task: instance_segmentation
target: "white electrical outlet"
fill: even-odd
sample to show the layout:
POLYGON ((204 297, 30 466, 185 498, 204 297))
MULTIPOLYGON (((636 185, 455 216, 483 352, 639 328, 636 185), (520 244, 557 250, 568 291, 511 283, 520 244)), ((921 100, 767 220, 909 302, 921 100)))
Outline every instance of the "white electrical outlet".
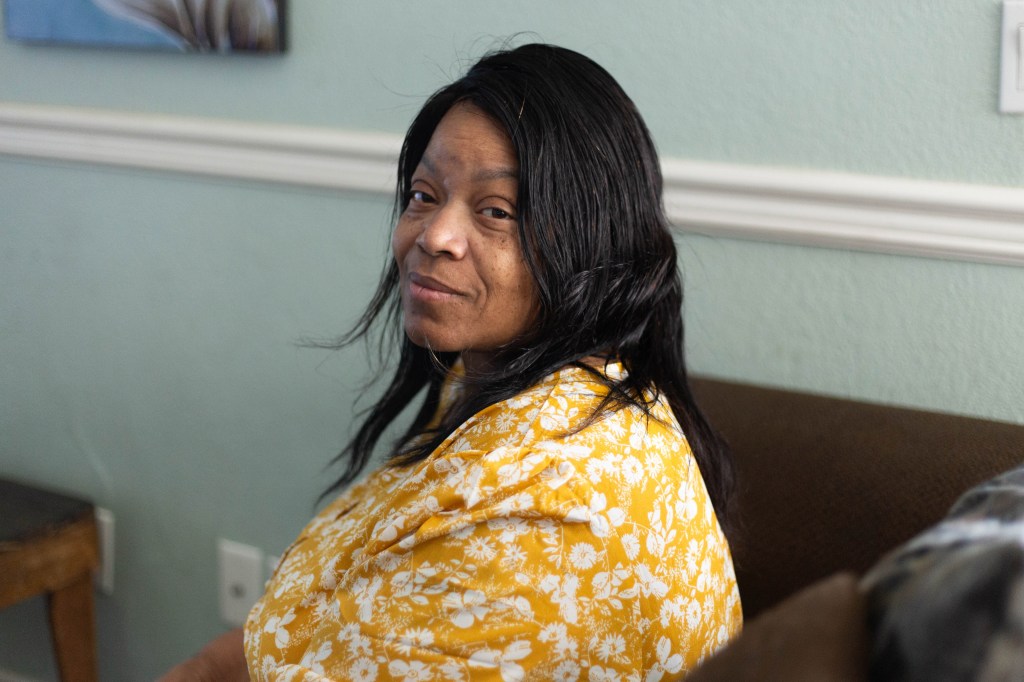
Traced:
POLYGON ((221 618, 225 623, 238 626, 243 625, 250 610, 262 593, 264 584, 263 577, 264 560, 262 552, 259 548, 223 539, 218 539, 219 593, 219 601, 221 618))
POLYGON ((106 595, 112 595, 114 590, 114 539, 115 521, 114 514, 108 509, 96 507, 95 512, 98 533, 100 566, 94 574, 94 587, 106 595))

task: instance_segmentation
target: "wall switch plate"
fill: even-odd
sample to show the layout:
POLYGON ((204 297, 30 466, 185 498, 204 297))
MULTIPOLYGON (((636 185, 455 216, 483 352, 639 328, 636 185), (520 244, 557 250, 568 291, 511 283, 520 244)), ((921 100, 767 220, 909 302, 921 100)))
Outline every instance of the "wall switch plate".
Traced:
POLYGON ((1024 0, 1004 0, 1001 43, 1000 111, 1004 113, 1024 113, 1024 0))
POLYGON ((94 587, 102 593, 108 595, 112 595, 114 590, 114 539, 115 521, 114 514, 108 509, 96 507, 95 512, 98 533, 100 565, 94 574, 94 587))
POLYGON ((223 621, 230 625, 240 626, 244 624, 250 610, 263 592, 264 582, 263 578, 264 562, 262 551, 258 548, 224 539, 218 539, 219 595, 220 614, 223 621))

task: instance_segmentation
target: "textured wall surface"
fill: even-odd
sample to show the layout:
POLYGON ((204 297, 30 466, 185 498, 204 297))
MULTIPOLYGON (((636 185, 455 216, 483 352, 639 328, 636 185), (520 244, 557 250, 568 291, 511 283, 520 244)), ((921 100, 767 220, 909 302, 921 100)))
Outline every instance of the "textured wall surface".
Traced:
MULTIPOLYGON (((80 493, 115 511, 118 522, 115 595, 99 597, 98 612, 102 680, 148 680, 217 633, 215 542, 221 536, 280 552, 308 518, 326 481, 323 466, 350 431, 353 399, 367 364, 359 347, 337 354, 296 348, 298 338, 339 333, 358 315, 374 284, 386 245, 390 209, 384 197, 0 158, 0 473, 80 493)), ((498 0, 424 4, 303 0, 291 6, 291 52, 283 57, 220 57, 31 46, 0 40, 0 100, 402 132, 424 96, 515 31, 584 51, 606 66, 634 96, 665 156, 1011 186, 1024 186, 1024 118, 996 113, 999 4, 990 0, 822 2, 818 0, 651 2, 625 8, 620 1, 517 2, 515 13, 498 0)), ((1024 423, 1024 269, 681 235, 679 240, 687 285, 688 348, 695 372, 1024 423)), ((41 599, 0 612, 0 666, 41 680, 54 678, 41 599)))
POLYGON ((593 56, 621 80, 644 114, 664 154, 680 157, 1012 185, 1024 183, 1024 169, 1017 152, 1024 141, 1020 118, 997 115, 999 1, 988 0, 820 2, 815 0, 647 2, 628 7, 608 0, 551 3, 541 0, 518 1, 515 13, 499 0, 380 7, 378 3, 306 0, 290 7, 292 51, 286 57, 211 57, 3 45, 0 99, 401 132, 425 96, 508 35, 559 43, 593 56))

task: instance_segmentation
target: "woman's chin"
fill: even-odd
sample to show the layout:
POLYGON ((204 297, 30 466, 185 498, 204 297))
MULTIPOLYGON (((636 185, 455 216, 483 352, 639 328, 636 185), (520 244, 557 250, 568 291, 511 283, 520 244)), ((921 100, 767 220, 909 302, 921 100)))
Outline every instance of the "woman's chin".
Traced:
POLYGON ((405 331, 408 338, 414 345, 439 353, 444 352, 458 352, 462 350, 459 345, 441 335, 428 333, 422 330, 416 329, 410 329, 407 327, 405 331))

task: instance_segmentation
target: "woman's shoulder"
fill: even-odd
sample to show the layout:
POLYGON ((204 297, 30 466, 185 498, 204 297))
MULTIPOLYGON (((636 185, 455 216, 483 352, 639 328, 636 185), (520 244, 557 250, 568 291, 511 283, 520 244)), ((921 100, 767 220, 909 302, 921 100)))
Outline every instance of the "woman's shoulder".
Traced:
POLYGON ((594 412, 601 408, 609 389, 602 377, 615 381, 625 372, 619 362, 610 362, 597 370, 600 376, 579 366, 567 366, 555 371, 530 387, 514 396, 488 406, 468 419, 449 439, 443 448, 462 441, 486 441, 477 447, 485 448, 489 445, 524 446, 551 439, 560 440, 608 416, 594 412))
POLYGON ((652 389, 645 406, 605 404, 610 389, 602 377, 614 380, 625 375, 619 362, 609 362, 599 369, 601 376, 581 367, 570 366, 560 369, 520 394, 482 410, 466 422, 435 452, 434 459, 466 456, 484 466, 504 466, 521 459, 542 460, 548 465, 568 464, 588 468, 593 479, 602 471, 632 474, 641 470, 685 469, 692 459, 690 448, 669 407, 652 389))
POLYGON ((507 421, 513 419, 520 422, 520 432, 534 439, 562 439, 583 433, 599 438, 617 437, 623 425, 629 425, 637 435, 641 430, 653 432, 668 430, 678 438, 684 437, 672 413, 653 385, 642 396, 642 404, 624 404, 618 401, 607 402, 611 384, 627 377, 621 362, 610 360, 586 368, 572 365, 561 368, 520 394, 491 406, 477 415, 490 428, 492 420, 507 421))

